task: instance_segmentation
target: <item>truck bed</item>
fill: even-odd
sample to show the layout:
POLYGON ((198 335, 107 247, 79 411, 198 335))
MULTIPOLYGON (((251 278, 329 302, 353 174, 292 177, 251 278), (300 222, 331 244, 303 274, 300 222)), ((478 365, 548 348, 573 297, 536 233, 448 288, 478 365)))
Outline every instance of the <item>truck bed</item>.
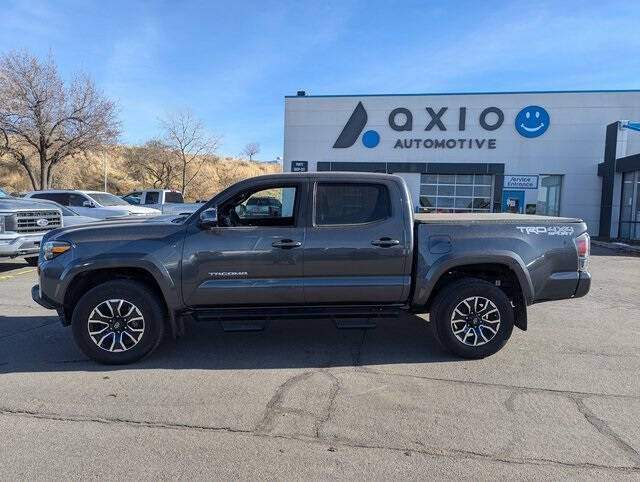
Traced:
POLYGON ((413 215, 415 224, 453 224, 462 223, 469 224, 486 223, 515 224, 555 224, 578 223, 582 222, 582 220, 575 218, 560 217, 506 213, 418 213, 413 215))

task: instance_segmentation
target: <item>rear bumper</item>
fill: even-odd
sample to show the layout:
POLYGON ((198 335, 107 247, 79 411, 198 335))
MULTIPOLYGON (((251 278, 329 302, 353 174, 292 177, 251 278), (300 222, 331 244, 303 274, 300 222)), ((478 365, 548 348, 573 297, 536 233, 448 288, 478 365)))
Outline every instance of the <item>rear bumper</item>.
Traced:
POLYGON ((568 272, 556 272, 551 275, 537 293, 535 299, 534 303, 582 297, 586 295, 590 289, 591 279, 591 275, 587 272, 577 270, 568 272))
POLYGON ((573 298, 583 297, 589 292, 591 284, 591 277, 590 273, 586 272, 580 272, 579 275, 578 284, 573 298))

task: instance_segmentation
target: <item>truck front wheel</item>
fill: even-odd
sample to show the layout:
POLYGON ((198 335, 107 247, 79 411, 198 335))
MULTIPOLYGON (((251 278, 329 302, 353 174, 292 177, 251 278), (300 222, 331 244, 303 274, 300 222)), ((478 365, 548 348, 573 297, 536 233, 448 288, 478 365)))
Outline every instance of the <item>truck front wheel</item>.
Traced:
POLYGON ((434 301, 430 313, 430 319, 436 336, 441 345, 449 352, 465 358, 481 358, 494 354, 504 346, 512 334, 514 323, 513 309, 507 296, 501 289, 484 280, 469 278, 454 282, 442 289, 434 301))
POLYGON ((96 286, 83 295, 77 303, 72 316, 72 329, 75 342, 85 355, 99 362, 107 364, 124 364, 133 362, 151 353, 160 344, 164 331, 164 311, 156 299, 156 294, 140 282, 128 280, 112 280, 96 286))

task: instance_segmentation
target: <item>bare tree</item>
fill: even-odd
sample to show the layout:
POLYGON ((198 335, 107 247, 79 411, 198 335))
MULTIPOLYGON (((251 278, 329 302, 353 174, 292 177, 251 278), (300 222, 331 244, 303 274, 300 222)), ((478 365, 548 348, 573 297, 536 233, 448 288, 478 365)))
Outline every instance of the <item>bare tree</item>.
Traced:
POLYGON ((143 146, 137 146, 128 148, 125 154, 125 164, 129 172, 138 179, 140 179, 145 185, 150 184, 155 188, 169 189, 177 184, 180 167, 177 157, 167 144, 160 140, 152 139, 143 146))
POLYGON ((98 150, 117 139, 120 127, 116 114, 116 104, 105 97, 97 89, 90 77, 86 75, 77 75, 67 86, 63 81, 52 58, 41 61, 26 52, 12 52, 0 57, 0 155, 8 155, 26 170, 34 189, 47 189, 56 165, 69 158, 98 150))
POLYGON ((247 144, 242 152, 242 154, 248 156, 250 161, 252 161, 254 156, 256 155, 261 151, 259 143, 252 142, 247 144))
POLYGON ((210 161, 219 144, 219 138, 207 134, 201 120, 195 117, 191 111, 186 110, 170 113, 161 121, 161 125, 164 131, 164 140, 177 157, 180 165, 181 183, 181 191, 184 196, 187 188, 200 172, 204 164, 210 161))

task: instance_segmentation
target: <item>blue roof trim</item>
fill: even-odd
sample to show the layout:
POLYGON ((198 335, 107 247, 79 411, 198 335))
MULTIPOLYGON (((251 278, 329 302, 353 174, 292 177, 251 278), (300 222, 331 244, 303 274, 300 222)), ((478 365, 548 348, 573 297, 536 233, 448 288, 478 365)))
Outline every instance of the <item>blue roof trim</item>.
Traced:
POLYGON ((573 90, 525 91, 482 92, 461 92, 439 93, 423 93, 401 94, 336 94, 314 95, 296 96, 298 95, 285 95, 285 98, 327 98, 354 97, 358 98, 363 97, 400 97, 427 96, 482 95, 537 94, 562 94, 585 93, 640 93, 640 89, 632 89, 608 90, 605 89, 601 90, 573 90))

